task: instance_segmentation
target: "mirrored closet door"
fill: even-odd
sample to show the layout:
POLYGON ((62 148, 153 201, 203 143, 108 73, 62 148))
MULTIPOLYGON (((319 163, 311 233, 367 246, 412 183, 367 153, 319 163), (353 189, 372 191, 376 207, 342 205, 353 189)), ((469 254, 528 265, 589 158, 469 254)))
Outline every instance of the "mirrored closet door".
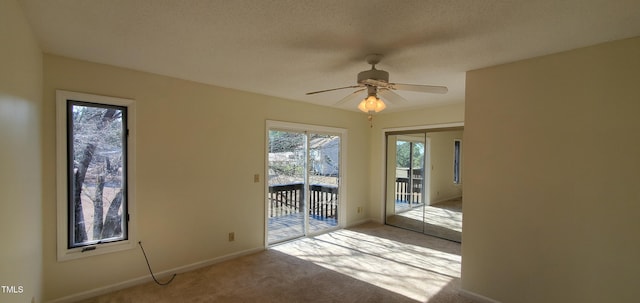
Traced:
POLYGON ((462 185, 461 172, 463 168, 462 157, 462 136, 463 128, 453 129, 386 132, 386 154, 385 223, 391 225, 416 231, 454 241, 461 242, 462 222, 462 185))

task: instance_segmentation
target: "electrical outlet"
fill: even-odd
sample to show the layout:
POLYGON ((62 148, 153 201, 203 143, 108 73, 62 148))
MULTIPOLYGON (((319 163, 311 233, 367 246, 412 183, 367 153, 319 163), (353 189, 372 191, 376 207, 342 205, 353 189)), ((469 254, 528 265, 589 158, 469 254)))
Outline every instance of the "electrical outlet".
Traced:
POLYGON ((361 213, 363 209, 363 207, 357 207, 357 213, 361 213))
POLYGON ((260 182, 260 176, 259 174, 255 174, 254 177, 254 183, 256 183, 260 182))
POLYGON ((234 232, 230 232, 228 235, 228 241, 231 242, 235 240, 235 234, 234 232))

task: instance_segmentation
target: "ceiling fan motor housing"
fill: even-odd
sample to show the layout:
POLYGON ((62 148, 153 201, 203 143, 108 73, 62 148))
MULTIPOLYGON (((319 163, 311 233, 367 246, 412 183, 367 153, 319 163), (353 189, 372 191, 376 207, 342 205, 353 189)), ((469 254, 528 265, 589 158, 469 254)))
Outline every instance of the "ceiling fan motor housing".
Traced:
POLYGON ((370 79, 379 81, 383 81, 387 83, 389 83, 389 74, 388 72, 383 70, 371 69, 372 70, 368 70, 360 72, 357 77, 357 83, 362 83, 366 80, 370 79))

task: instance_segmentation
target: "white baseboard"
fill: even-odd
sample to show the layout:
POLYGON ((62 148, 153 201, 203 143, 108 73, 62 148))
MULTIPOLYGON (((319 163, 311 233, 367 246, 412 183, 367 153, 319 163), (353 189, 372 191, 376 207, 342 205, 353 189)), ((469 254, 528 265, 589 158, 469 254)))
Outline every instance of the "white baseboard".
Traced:
POLYGON ((501 302, 482 295, 469 291, 463 289, 459 289, 460 294, 464 297, 471 299, 474 301, 481 303, 501 303, 501 302))
MULTIPOLYGON (((67 303, 80 301, 126 288, 153 281, 150 275, 145 275, 145 276, 132 279, 122 282, 93 289, 50 301, 46 301, 49 303, 67 303)), ((246 250, 230 254, 207 260, 201 261, 156 273, 153 274, 161 280, 168 277, 174 273, 178 274, 190 271, 222 262, 232 259, 262 251, 265 249, 261 247, 246 250)))

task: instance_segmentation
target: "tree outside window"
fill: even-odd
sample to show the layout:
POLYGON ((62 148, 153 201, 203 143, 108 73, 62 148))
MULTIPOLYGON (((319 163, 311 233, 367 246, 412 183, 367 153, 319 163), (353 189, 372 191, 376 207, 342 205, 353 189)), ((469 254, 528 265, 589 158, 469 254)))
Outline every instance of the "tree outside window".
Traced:
POLYGON ((111 242, 126 239, 126 133, 126 107, 72 101, 68 101, 67 123, 68 133, 69 217, 69 248, 88 245, 107 241, 111 242))

